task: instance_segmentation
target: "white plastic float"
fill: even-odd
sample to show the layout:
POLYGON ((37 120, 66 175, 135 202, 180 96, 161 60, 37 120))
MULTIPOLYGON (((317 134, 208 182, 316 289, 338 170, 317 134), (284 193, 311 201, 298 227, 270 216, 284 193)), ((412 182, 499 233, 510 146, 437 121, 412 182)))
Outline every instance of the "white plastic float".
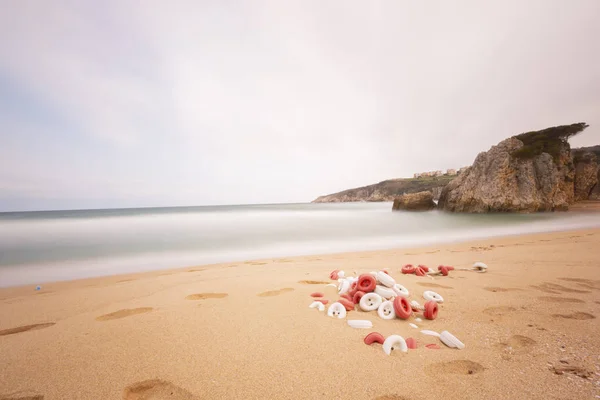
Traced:
POLYGON ((402 336, 396 335, 391 335, 385 339, 383 346, 383 351, 389 356, 393 350, 399 350, 403 352, 407 352, 408 348, 405 340, 402 336))

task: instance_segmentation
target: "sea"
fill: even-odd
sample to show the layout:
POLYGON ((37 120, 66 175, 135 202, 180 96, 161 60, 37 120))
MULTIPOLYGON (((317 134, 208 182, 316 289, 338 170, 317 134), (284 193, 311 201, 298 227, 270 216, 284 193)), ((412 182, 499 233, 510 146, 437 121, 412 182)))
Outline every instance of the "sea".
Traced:
POLYGON ((390 202, 377 203, 285 204, 148 208, 20 212, 0 213, 0 286, 31 285, 37 286, 47 282, 227 262, 235 262, 265 258, 336 253, 340 252, 410 247, 523 234, 600 227, 600 214, 569 212, 523 214, 456 214, 439 211, 417 212, 392 211, 390 202))

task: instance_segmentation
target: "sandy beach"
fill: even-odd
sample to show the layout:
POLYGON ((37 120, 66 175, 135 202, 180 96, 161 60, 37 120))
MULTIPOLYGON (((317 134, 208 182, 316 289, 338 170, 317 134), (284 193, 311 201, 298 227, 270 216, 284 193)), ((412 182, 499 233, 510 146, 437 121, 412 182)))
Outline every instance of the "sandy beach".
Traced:
POLYGON ((375 399, 487 398, 504 399, 586 399, 600 396, 600 263, 600 229, 522 236, 422 248, 261 260, 46 284, 37 292, 33 286, 0 289, 0 400, 9 399, 375 399), (325 312, 309 308, 311 292, 320 291, 332 302, 339 298, 334 287, 326 287, 331 269, 363 273, 388 267, 392 276, 411 291, 411 297, 422 302, 423 290, 434 290, 445 298, 435 321, 381 320, 375 312, 350 311, 347 318, 373 320, 373 329, 351 329, 345 321, 327 317, 325 312), (474 261, 487 262, 489 273, 454 271, 447 277, 419 277, 399 273, 404 263, 470 267, 474 261), (364 345, 363 336, 374 331, 416 338, 420 347, 407 353, 396 351, 387 357, 380 344, 364 345), (437 338, 419 333, 420 329, 449 330, 466 344, 464 351, 445 347, 437 338), (442 345, 440 350, 423 347, 430 342, 442 345), (409 326, 409 322, 417 323, 419 330, 409 326))

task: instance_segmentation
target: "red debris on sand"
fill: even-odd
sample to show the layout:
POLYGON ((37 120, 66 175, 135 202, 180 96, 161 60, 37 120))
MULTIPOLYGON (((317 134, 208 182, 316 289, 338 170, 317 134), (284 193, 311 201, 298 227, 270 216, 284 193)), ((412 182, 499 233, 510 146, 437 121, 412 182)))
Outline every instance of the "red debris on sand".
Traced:
POLYGON ((352 295, 351 297, 349 294, 344 294, 339 297, 349 300, 347 301, 353 301, 352 295))
POLYGON ((341 298, 337 301, 340 303, 345 307, 347 311, 353 311, 355 308, 354 302, 345 298, 341 298))
POLYGON ((416 268, 415 274, 418 276, 425 276, 426 272, 423 268, 419 266, 419 267, 416 268))
POLYGON ((315 292, 309 295, 312 297, 323 297, 324 295, 323 293, 319 292, 315 292))
POLYGON ((408 319, 412 313, 412 309, 407 299, 401 296, 399 296, 394 299, 393 304, 395 312, 397 317, 401 319, 408 319))
POLYGON ((412 274, 416 272, 416 266, 415 268, 412 264, 408 264, 404 266, 403 265, 401 272, 404 274, 412 274))
POLYGON ((444 276, 448 276, 449 272, 448 268, 445 266, 441 266, 439 269, 439 270, 442 274, 444 276))
POLYGON ((438 304, 434 301, 426 301, 424 308, 425 306, 424 312, 423 314, 425 318, 429 320, 433 320, 437 318, 438 312, 438 304))
POLYGON ((369 334, 364 338, 364 343, 368 345, 372 345, 370 344, 375 343, 383 344, 385 340, 385 338, 380 333, 376 332, 373 332, 369 334))
POLYGON ((418 347, 416 339, 412 338, 409 338, 405 339, 407 346, 410 349, 415 349, 418 347))
POLYGON ((429 268, 427 266, 423 265, 419 265, 418 268, 420 268, 424 270, 425 272, 429 272, 429 268))
POLYGON ((437 344, 428 344, 424 346, 429 349, 435 349, 439 350, 440 348, 441 347, 437 344))
POLYGON ((358 304, 359 303, 361 298, 365 295, 365 292, 361 291, 357 291, 354 295, 353 298, 353 302, 354 304, 358 304))
POLYGON ((375 290, 377 282, 375 278, 372 275, 368 274, 361 274, 358 279, 357 284, 358 290, 359 290, 365 293, 372 292, 375 290))
POLYGON ((330 273, 330 279, 335 280, 337 280, 339 278, 338 273, 341 270, 335 270, 330 273))

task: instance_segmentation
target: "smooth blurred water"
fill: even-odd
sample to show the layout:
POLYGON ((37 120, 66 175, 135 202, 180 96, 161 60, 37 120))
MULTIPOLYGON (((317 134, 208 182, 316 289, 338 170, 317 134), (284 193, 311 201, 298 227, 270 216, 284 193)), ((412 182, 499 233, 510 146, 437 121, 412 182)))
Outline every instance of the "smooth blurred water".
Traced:
POLYGON ((238 261, 259 258, 403 247, 508 235, 592 227, 600 227, 600 214, 556 213, 521 214, 453 214, 436 211, 415 213, 391 211, 391 203, 344 203, 340 204, 294 204, 127 209, 0 213, 0 286, 5 286, 124 273, 220 262, 238 261))

